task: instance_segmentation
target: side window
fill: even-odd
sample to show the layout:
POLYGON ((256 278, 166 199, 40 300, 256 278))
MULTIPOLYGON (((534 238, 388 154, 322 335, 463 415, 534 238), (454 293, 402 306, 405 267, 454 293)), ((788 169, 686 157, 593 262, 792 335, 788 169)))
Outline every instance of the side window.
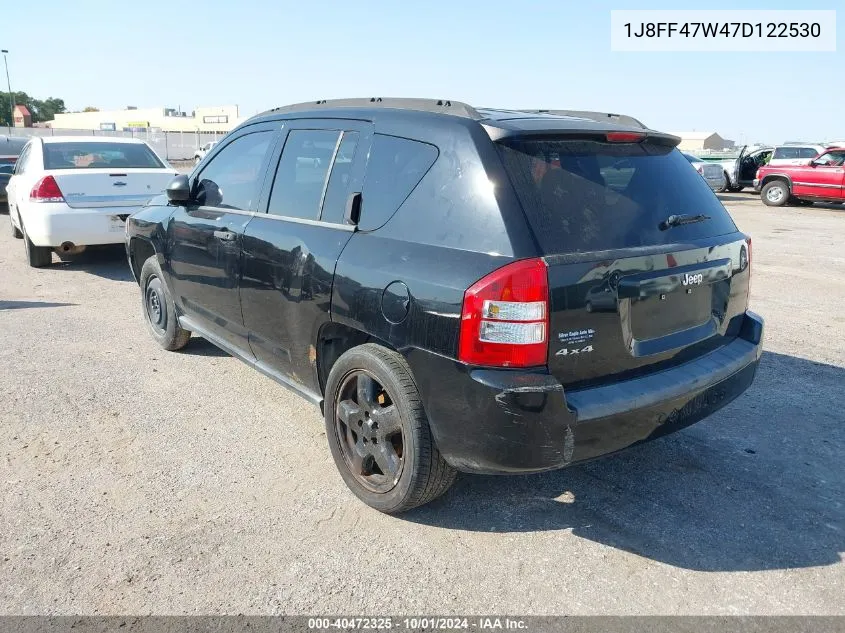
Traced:
POLYGON ((430 144, 403 138, 379 134, 375 134, 370 152, 362 195, 362 207, 359 228, 363 230, 374 230, 383 225, 393 214, 411 193, 438 157, 438 149, 430 144))
POLYGON ((314 220, 319 219, 322 199, 332 159, 341 133, 335 130, 291 130, 288 135, 277 169, 270 196, 268 214, 314 220))
POLYGON ((809 159, 815 158, 818 154, 815 149, 809 148, 799 148, 799 157, 809 159))
POLYGON ((845 158, 845 153, 841 152, 828 152, 819 157, 816 161, 817 164, 828 166, 835 166, 837 167, 842 165, 845 158))
POLYGON ((775 149, 773 159, 795 159, 799 158, 798 148, 792 147, 779 147, 775 149))
POLYGON ((195 195, 200 206, 211 206, 239 210, 251 210, 255 209, 264 172, 263 167, 273 139, 274 132, 267 130, 245 135, 234 140, 225 146, 200 173, 195 188, 195 195))
POLYGON ((359 137, 358 132, 344 132, 344 134, 330 173, 322 210, 321 220, 333 223, 343 223, 349 189, 349 181, 359 137))

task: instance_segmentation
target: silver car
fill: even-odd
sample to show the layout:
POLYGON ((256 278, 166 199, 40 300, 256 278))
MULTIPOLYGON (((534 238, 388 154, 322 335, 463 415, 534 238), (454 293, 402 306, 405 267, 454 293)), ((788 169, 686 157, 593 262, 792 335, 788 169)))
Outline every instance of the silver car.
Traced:
POLYGON ((715 191, 721 191, 724 186, 724 174, 722 166, 717 163, 703 161, 699 158, 691 154, 681 153, 691 164, 705 180, 710 187, 715 191))

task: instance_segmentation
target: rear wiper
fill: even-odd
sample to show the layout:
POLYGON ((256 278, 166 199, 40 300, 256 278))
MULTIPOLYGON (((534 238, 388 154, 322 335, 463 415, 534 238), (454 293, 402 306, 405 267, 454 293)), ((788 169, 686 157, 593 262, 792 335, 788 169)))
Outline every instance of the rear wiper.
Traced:
POLYGON ((711 217, 706 215, 670 215, 667 219, 661 222, 658 226, 659 230, 664 231, 672 227, 695 223, 705 221, 711 219, 711 217))

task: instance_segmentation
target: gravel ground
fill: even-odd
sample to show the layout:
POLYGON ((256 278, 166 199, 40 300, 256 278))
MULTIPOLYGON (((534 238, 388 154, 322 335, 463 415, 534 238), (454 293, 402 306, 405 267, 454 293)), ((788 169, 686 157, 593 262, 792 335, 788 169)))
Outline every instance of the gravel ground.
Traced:
POLYGON ((845 446, 845 207, 765 209, 754 195, 724 196, 740 227, 754 235, 752 307, 767 318, 767 349, 755 384, 745 395, 712 417, 680 433, 597 462, 549 474, 508 478, 463 476, 443 499, 400 517, 384 516, 363 506, 345 488, 330 458, 318 410, 199 338, 178 354, 156 347, 141 321, 139 295, 119 248, 93 251, 43 271, 25 266, 23 244, 4 229, 0 238, 0 496, 0 614, 236 613, 265 614, 506 613, 541 614, 845 614, 845 527, 843 450, 845 446))

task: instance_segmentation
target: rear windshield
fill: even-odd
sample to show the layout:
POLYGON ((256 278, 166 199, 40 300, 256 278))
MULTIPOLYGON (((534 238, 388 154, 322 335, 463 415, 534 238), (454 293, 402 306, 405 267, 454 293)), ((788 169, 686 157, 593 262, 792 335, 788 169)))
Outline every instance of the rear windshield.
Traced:
POLYGON ((147 145, 139 143, 81 142, 61 142, 59 143, 44 143, 44 150, 45 170, 100 168, 160 168, 165 167, 147 145))
POLYGON ((678 150, 664 146, 645 143, 608 143, 586 140, 530 140, 499 145, 504 163, 538 241, 545 254, 605 250, 667 244, 728 234, 737 230, 729 215, 707 184, 678 150), (672 215, 704 215, 710 218, 700 222, 680 225, 661 231, 659 225, 672 215))

